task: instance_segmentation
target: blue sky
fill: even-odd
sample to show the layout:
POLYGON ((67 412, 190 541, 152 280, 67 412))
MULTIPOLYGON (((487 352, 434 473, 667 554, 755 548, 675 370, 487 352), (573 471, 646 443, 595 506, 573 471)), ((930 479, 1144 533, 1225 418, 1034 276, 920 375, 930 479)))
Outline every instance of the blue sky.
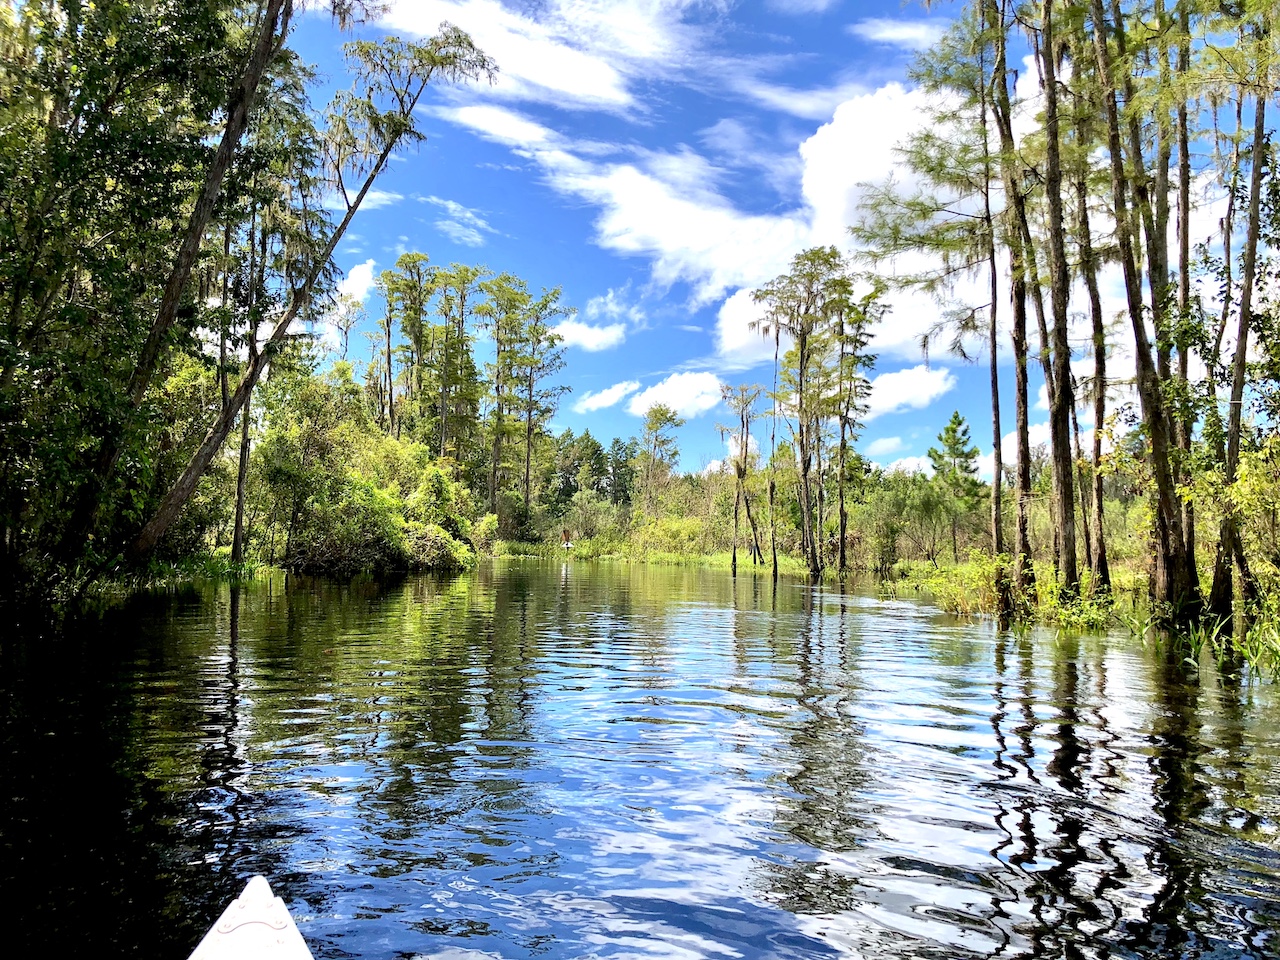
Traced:
MULTIPOLYGON (((394 161, 337 252, 348 292, 365 298, 371 315, 382 309, 370 280, 406 250, 424 251, 435 264, 478 263, 523 277, 533 290, 560 285, 579 315, 561 330, 568 346, 562 380, 572 388, 552 423, 602 439, 638 434, 646 405, 665 401, 689 420, 679 435, 684 470, 698 470, 725 453, 715 424, 729 421, 718 384, 771 383, 772 345, 747 329, 756 312, 749 291, 780 274, 797 251, 819 243, 852 249, 848 233, 864 184, 903 175, 893 147, 922 123, 923 96, 909 87, 905 71, 916 51, 938 35, 959 6, 840 0, 540 0, 392 0, 386 17, 369 33, 430 34, 445 20, 467 30, 500 67, 496 84, 438 89, 420 116, 428 141, 394 161)), ((937 352, 926 365, 918 337, 937 320, 939 309, 926 295, 893 294, 891 311, 876 331, 871 414, 859 448, 882 465, 923 456, 954 408, 965 414, 985 454, 991 445, 986 365, 967 365, 937 352)), ((296 41, 304 57, 341 84, 340 35, 320 16, 305 19, 296 41)), ((1012 427, 1011 366, 1004 366, 1005 432, 1012 427)))

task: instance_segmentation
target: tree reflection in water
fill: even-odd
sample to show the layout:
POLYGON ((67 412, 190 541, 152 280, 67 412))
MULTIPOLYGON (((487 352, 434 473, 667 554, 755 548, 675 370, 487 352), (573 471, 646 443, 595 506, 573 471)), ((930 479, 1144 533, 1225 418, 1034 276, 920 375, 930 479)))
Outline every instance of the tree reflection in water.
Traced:
POLYGON ((265 872, 293 909, 317 956, 422 956, 461 950, 512 960, 540 957, 939 958, 1259 958, 1277 954, 1280 699, 1272 688, 1119 639, 1077 638, 956 621, 924 605, 710 571, 554 563, 500 565, 451 580, 334 584, 293 578, 136 601, 104 620, 0 643, 0 894, 22 920, 12 939, 19 953, 184 956, 249 873, 265 872), (113 914, 110 928, 87 930, 79 917, 113 914))

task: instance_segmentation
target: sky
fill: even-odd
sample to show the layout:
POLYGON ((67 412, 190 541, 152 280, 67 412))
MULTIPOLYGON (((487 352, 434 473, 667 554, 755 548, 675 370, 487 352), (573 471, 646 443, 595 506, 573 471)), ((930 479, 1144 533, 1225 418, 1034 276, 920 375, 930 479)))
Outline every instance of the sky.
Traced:
MULTIPOLYGON (((499 67, 494 84, 437 87, 418 113, 426 142, 395 157, 336 252, 345 292, 364 299, 371 316, 383 309, 372 280, 406 250, 424 252, 434 264, 470 263, 521 276, 533 291, 558 286, 577 314, 559 327, 566 349, 561 381, 569 387, 551 429, 586 430, 603 442, 640 434, 644 410, 662 401, 688 420, 678 434, 682 470, 698 471, 726 456, 718 426, 735 420, 720 399, 720 385, 772 384, 773 344, 749 329, 758 312, 750 292, 783 272, 797 252, 820 243, 854 250, 848 231, 867 187, 904 174, 896 146, 925 123, 925 99, 906 78, 911 59, 945 29, 960 5, 842 0, 391 0, 386 14, 367 35, 430 36, 444 20, 465 29, 499 67)), ((985 456, 992 448, 986 358, 972 365, 934 349, 926 361, 918 340, 940 317, 940 306, 922 293, 892 293, 870 347, 878 356, 860 452, 885 467, 921 464, 954 409, 965 415, 985 456)), ((332 85, 344 85, 340 35, 324 16, 304 19, 295 45, 332 85)), ((1033 370, 1032 442, 1047 435, 1047 410, 1033 370)), ((1013 424, 1012 363, 1006 355, 1001 368, 1005 432, 1013 424)))

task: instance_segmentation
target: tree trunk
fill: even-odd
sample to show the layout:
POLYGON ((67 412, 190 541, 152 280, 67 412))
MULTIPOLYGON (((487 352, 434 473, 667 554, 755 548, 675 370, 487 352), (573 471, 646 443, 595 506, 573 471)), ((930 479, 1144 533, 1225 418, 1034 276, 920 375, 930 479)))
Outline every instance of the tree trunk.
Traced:
POLYGON ((1084 460, 1080 443, 1078 418, 1074 402, 1071 408, 1071 416, 1073 435, 1074 457, 1076 476, 1080 493, 1080 516, 1086 565, 1090 570, 1094 569, 1093 550, 1093 541, 1089 521, 1089 513, 1086 492, 1087 486, 1084 474, 1084 460))
MULTIPOLYGON (((1252 294, 1257 272, 1256 266, 1260 232, 1262 179, 1266 138, 1266 96, 1256 96, 1254 134, 1251 158, 1251 172, 1248 217, 1241 275, 1236 347, 1233 360, 1231 396, 1226 436, 1227 444, 1224 482, 1228 490, 1235 481, 1240 457, 1243 397, 1247 376, 1248 340, 1252 315, 1252 294)), ((1221 550, 1234 558, 1243 596, 1246 602, 1256 596, 1256 587, 1244 552, 1234 508, 1229 504, 1220 529, 1221 550)), ((1211 595, 1221 603, 1222 591, 1216 583, 1211 595)), ((1221 618, 1225 610, 1214 609, 1213 613, 1221 618)))
POLYGON ((1042 0, 1042 39, 1039 50, 1044 80, 1046 149, 1045 190, 1047 203, 1050 288, 1053 317, 1051 366, 1045 372, 1053 381, 1050 397, 1051 450, 1053 462, 1053 491, 1058 524, 1059 564, 1064 598, 1078 593, 1079 581, 1076 552, 1075 505, 1071 435, 1074 401, 1071 382, 1068 318, 1070 276, 1065 253, 1065 223, 1062 198, 1061 132, 1058 109, 1057 52, 1054 31, 1054 0, 1042 0))
MULTIPOLYGON (((1078 172, 1076 184, 1077 213, 1076 222, 1081 270, 1089 298, 1092 323, 1092 339, 1094 358, 1094 433, 1092 447, 1092 549, 1088 550, 1094 593, 1110 592, 1110 578, 1103 526, 1103 482, 1101 472, 1102 440, 1106 411, 1106 358, 1107 342, 1103 309, 1097 275, 1097 261, 1092 244, 1085 168, 1078 172)), ((1085 140, 1082 122, 1079 129, 1079 139, 1082 144, 1085 140)))
POLYGON ((387 396, 388 434, 398 436, 396 427, 393 367, 392 340, 392 317, 389 309, 385 319, 385 351, 387 396))
POLYGON ((1105 85, 1103 103, 1106 116, 1117 239, 1124 276, 1128 309, 1135 342, 1136 380, 1151 452, 1150 460, 1155 484, 1155 561, 1152 596, 1174 622, 1186 622, 1198 614, 1201 604, 1195 569, 1188 567, 1184 541, 1181 531, 1181 514, 1170 464, 1169 424, 1162 387, 1147 333, 1130 219, 1115 83, 1107 41, 1107 24, 1101 0, 1089 0, 1099 77, 1105 85))
POLYGON ((144 526, 126 552, 127 559, 136 560, 150 553, 168 528, 179 516, 214 457, 221 448, 236 418, 246 402, 270 358, 275 355, 283 344, 292 321, 311 297, 315 285, 363 200, 372 186, 398 141, 392 140, 385 147, 368 174, 356 198, 331 236, 324 250, 317 258, 304 282, 291 293, 289 303, 260 354, 252 358, 248 368, 232 395, 229 404, 219 415, 190 459, 183 473, 170 489, 149 522, 144 526))
POLYGON ((736 577, 737 571, 737 551, 740 526, 740 511, 742 495, 741 485, 739 483, 735 494, 733 535, 731 553, 731 572, 732 576, 736 577))
POLYGON ((241 437, 237 478, 234 528, 232 544, 231 561, 237 568, 243 563, 245 534, 244 518, 250 448, 251 396, 247 396, 241 414, 241 437))
MULTIPOLYGON (((1178 304, 1179 324, 1175 342, 1178 352, 1178 377, 1181 388, 1175 423, 1177 441, 1183 465, 1183 476, 1188 477, 1194 421, 1189 406, 1189 369, 1190 347, 1184 331, 1191 320, 1191 205, 1190 192, 1192 176, 1188 109, 1186 98, 1180 98, 1177 109, 1179 270, 1178 275, 1178 304)), ((1187 3, 1178 4, 1179 13, 1178 74, 1183 75, 1190 73, 1190 16, 1187 3)), ((1197 570, 1195 514, 1194 504, 1188 499, 1183 505, 1183 529, 1188 563, 1197 570)))
MULTIPOLYGON (((1010 256, 1012 324, 1011 337, 1015 363, 1015 412, 1018 458, 1015 492, 1016 501, 1014 583, 1020 597, 1029 597, 1034 588, 1035 579, 1029 540, 1029 509, 1031 497, 1027 365, 1027 281, 1021 223, 1009 221, 1006 226, 1010 256)), ((1004 190, 1011 203, 1021 199, 1016 168, 1015 143, 1012 133, 1011 105, 1008 87, 1006 47, 1006 29, 1002 4, 987 0, 987 20, 995 29, 996 47, 993 74, 993 110, 1001 145, 1000 165, 1004 190)))
POLYGON ((530 372, 528 382, 527 404, 526 411, 526 441, 523 488, 525 510, 527 515, 531 515, 531 454, 533 434, 534 402, 535 381, 533 373, 530 372))
POLYGON ((140 404, 157 367, 165 341, 176 320, 178 308, 203 241, 207 224, 212 216, 226 175, 240 141, 245 133, 258 88, 270 62, 288 30, 292 12, 292 0, 266 0, 259 33, 244 71, 233 88, 223 135, 187 224, 175 263, 166 284, 158 310, 130 380, 130 393, 135 407, 140 404))
POLYGON ((749 496, 743 481, 742 488, 742 494, 744 506, 752 538, 752 551, 753 565, 763 563, 763 555, 758 534, 757 525, 753 513, 749 496))
MULTIPOLYGON (((193 208, 155 317, 131 375, 128 387, 132 408, 136 411, 141 405, 158 366, 165 343, 177 319, 177 313, 228 170, 247 127, 257 89, 271 59, 287 31, 293 0, 267 0, 258 36, 245 69, 232 90, 223 135, 193 208)), ((109 425, 96 454, 92 472, 76 495, 75 505, 58 552, 65 557, 73 556, 89 538, 97 524, 103 496, 112 479, 125 446, 126 426, 119 422, 109 425)))

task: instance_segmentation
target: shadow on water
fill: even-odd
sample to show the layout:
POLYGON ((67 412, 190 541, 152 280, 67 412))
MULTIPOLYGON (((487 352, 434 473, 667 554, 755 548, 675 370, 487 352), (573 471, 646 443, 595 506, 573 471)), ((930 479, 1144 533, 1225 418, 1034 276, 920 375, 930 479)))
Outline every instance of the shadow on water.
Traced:
POLYGON ((18 921, 9 938, 19 954, 184 957, 249 874, 263 872, 289 903, 317 957, 589 957, 1200 958, 1276 956, 1279 891, 1277 760, 1280 707, 1271 687, 1192 668, 1126 642, 1001 631, 992 624, 960 623, 925 606, 711 571, 513 562, 450 580, 336 584, 297 578, 139 599, 111 615, 47 636, 6 637, 0 648, 0 895, 18 921))

